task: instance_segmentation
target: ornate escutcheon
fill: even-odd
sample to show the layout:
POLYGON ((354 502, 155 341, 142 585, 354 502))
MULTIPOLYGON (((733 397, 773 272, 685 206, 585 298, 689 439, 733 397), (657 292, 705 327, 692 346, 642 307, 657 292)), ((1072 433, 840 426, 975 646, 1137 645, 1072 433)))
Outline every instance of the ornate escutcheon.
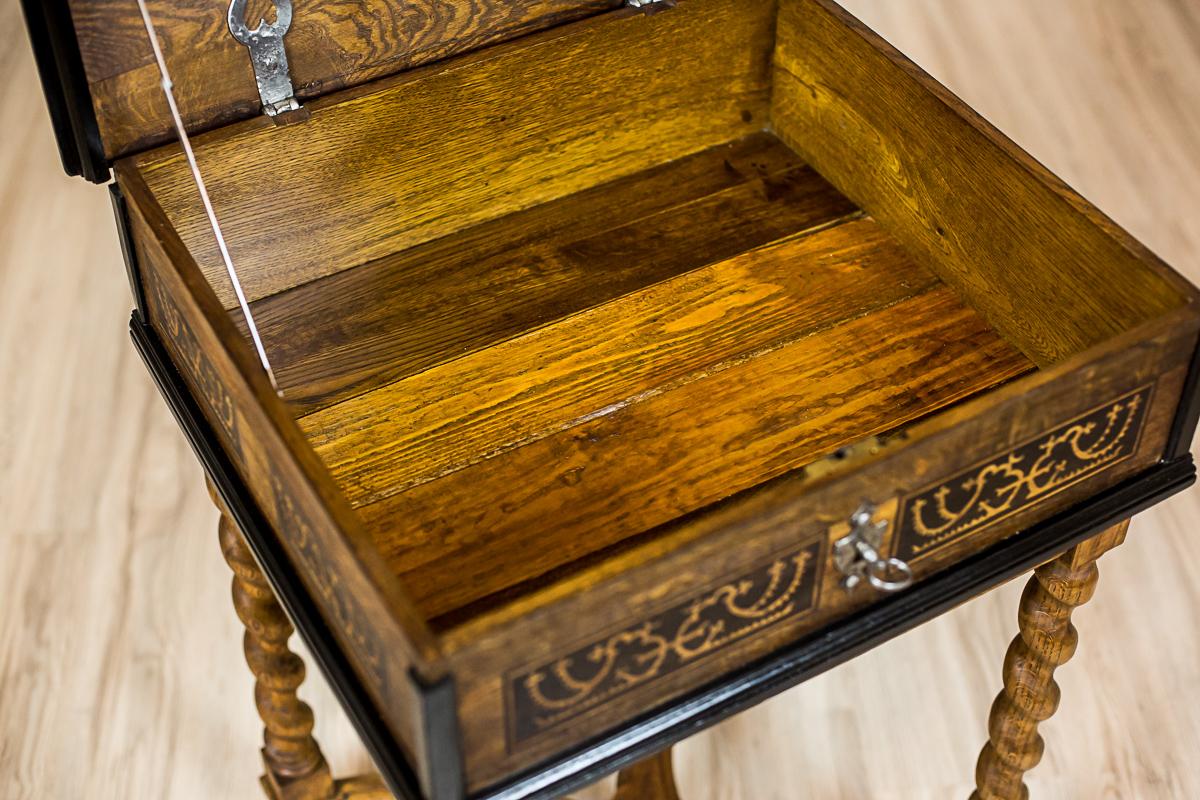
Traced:
POLYGON ((913 572, 906 563, 896 558, 884 558, 881 554, 883 536, 888 524, 887 519, 875 521, 875 507, 865 500, 849 519, 850 531, 834 543, 834 559, 836 567, 845 576, 840 584, 848 591, 853 591, 864 579, 878 590, 884 592, 894 592, 907 588, 913 582, 913 572))

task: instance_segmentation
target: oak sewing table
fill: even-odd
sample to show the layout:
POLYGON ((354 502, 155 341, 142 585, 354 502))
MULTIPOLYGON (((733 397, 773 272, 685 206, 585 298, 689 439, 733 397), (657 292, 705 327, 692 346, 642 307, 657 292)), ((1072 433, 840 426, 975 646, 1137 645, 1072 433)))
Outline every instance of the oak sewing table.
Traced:
POLYGON ((1194 288, 831 0, 360 0, 280 1, 271 22, 248 26, 270 3, 158 0, 145 3, 164 57, 160 68, 136 0, 27 0, 25 11, 66 170, 110 185, 135 300, 131 336, 208 474, 265 732, 263 788, 275 799, 394 796, 440 800, 557 797, 620 768, 620 798, 673 797, 669 745, 1034 567, 977 770, 978 798, 1023 798, 1022 776, 1042 755, 1037 727, 1058 705, 1052 673, 1075 649, 1069 613, 1095 590, 1097 557, 1122 541, 1130 516, 1192 483, 1199 319, 1194 288), (305 666, 287 645, 296 627, 369 748, 383 778, 334 779, 312 736, 312 713, 296 696, 305 666), (168 66, 207 196, 177 141, 159 72, 168 66))

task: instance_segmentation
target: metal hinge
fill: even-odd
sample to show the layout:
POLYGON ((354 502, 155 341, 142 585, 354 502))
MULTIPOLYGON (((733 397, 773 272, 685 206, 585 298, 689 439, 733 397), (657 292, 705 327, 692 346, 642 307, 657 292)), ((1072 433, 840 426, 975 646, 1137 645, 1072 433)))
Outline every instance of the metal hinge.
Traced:
POLYGON ((650 14, 663 9, 672 8, 676 5, 676 0, 625 0, 626 6, 642 10, 646 14, 650 14))
POLYGON ((275 22, 268 24, 264 18, 255 29, 250 29, 245 22, 246 0, 231 0, 228 13, 228 26, 233 37, 248 48, 264 112, 271 117, 287 112, 299 111, 302 107, 295 95, 283 40, 291 25, 293 13, 291 0, 273 0, 276 14, 275 22))

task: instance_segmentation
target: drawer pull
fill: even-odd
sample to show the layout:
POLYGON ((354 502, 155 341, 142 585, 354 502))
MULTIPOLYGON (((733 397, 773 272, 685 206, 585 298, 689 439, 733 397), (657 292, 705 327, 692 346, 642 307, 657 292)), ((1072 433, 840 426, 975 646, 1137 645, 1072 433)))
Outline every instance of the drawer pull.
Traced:
POLYGON ((850 533, 834 542, 835 565, 844 576, 841 584, 848 591, 855 589, 864 579, 880 592, 895 592, 906 588, 913 583, 913 572, 905 562, 897 558, 883 558, 880 554, 883 534, 888 524, 886 520, 872 521, 876 509, 869 502, 865 502, 850 516, 850 533))

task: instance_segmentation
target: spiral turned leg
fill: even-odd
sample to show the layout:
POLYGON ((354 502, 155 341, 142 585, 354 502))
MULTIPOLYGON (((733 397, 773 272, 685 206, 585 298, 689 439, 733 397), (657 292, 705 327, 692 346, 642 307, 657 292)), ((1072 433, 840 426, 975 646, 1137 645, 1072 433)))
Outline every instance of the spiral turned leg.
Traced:
POLYGON ((1099 577, 1096 562, 1100 555, 1123 542, 1128 522, 1109 529, 1037 568, 1022 595, 1018 617, 1020 633, 1009 646, 1003 665, 1004 688, 993 704, 989 718, 989 740, 979 756, 976 771, 976 788, 971 800, 1027 800, 1029 792, 1022 775, 1040 762, 1045 745, 1036 727, 1055 713, 1061 693, 1053 678, 1054 670, 1073 656, 1079 637, 1070 620, 1072 611, 1092 598, 1099 577))
POLYGON ((265 769, 261 782, 264 791, 271 800, 390 800, 391 795, 377 775, 364 775, 335 780, 313 735, 314 717, 311 708, 297 697, 296 691, 305 678, 305 664, 287 647, 293 628, 213 484, 208 482, 209 492, 220 513, 219 536, 222 553, 234 573, 232 592, 236 611, 245 628, 244 651, 247 662, 256 678, 255 699, 259 714, 264 724, 264 745, 261 751, 265 769))
POLYGON ((680 800, 675 783, 670 748, 632 765, 619 773, 617 790, 613 800, 680 800))
POLYGON ((296 692, 306 676, 304 662, 287 647, 293 629, 235 526, 227 515, 222 514, 218 529, 222 553, 234 573, 232 592, 236 611, 245 628, 244 649, 246 660, 256 678, 255 697, 257 707, 265 727, 262 755, 266 772, 262 780, 266 793, 277 800, 314 800, 334 797, 334 788, 330 770, 312 734, 314 718, 310 707, 298 698, 296 692))
POLYGON ((616 793, 612 795, 612 800, 680 800, 674 778, 671 749, 669 748, 629 766, 619 771, 616 793))

